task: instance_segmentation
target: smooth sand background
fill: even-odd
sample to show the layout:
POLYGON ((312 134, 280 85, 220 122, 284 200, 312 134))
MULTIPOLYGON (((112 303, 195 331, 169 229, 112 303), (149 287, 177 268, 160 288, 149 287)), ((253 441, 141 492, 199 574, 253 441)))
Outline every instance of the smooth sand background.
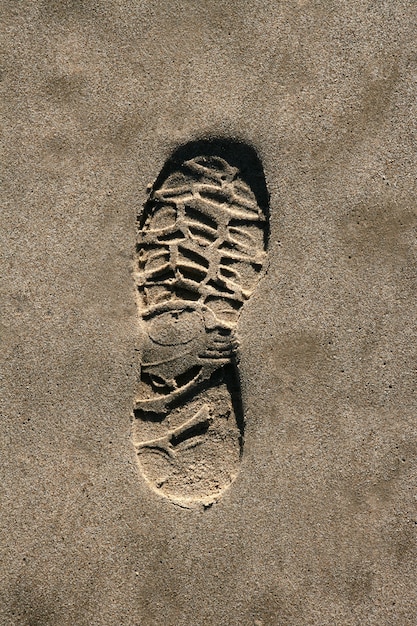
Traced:
POLYGON ((166 626, 331 626, 414 626, 416 622, 416 451, 415 427, 416 213, 416 4, 412 1, 285 1, 1 0, 1 28, 7 49, 1 67, 4 129, 2 237, 2 354, 3 365, 1 438, 0 624, 4 626, 166 626), (255 146, 264 164, 271 200, 271 234, 268 272, 242 314, 239 329, 247 441, 240 476, 227 495, 207 512, 183 510, 151 492, 138 474, 130 438, 130 414, 138 364, 134 355, 139 336, 131 270, 135 239, 135 216, 145 200, 147 188, 172 150, 185 141, 212 134, 241 138, 255 146))

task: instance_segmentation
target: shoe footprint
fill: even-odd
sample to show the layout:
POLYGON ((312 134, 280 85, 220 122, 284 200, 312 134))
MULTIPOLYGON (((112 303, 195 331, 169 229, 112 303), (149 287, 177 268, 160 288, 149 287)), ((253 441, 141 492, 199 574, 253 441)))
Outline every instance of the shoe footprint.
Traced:
POLYGON ((268 196, 262 167, 253 149, 241 143, 217 140, 194 142, 182 147, 170 158, 152 188, 139 220, 135 267, 139 312, 145 332, 141 370, 133 411, 132 435, 140 470, 150 486, 160 494, 184 506, 213 504, 237 476, 244 444, 244 424, 237 361, 238 343, 235 332, 242 307, 252 294, 264 266, 269 228, 268 221, 268 196))

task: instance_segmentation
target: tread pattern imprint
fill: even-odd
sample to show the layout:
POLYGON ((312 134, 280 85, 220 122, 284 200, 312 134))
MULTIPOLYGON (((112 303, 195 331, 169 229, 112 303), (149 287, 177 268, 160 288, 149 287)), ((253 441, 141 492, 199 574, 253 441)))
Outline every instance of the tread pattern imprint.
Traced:
POLYGON ((244 425, 236 354, 238 346, 235 330, 241 309, 255 287, 264 264, 267 218, 258 204, 254 193, 238 169, 221 157, 202 155, 179 163, 164 181, 154 184, 139 220, 134 276, 138 295, 138 309, 146 338, 143 347, 140 379, 137 387, 132 420, 132 438, 140 471, 150 487, 159 494, 184 507, 209 506, 231 485, 238 473, 244 440, 244 425))

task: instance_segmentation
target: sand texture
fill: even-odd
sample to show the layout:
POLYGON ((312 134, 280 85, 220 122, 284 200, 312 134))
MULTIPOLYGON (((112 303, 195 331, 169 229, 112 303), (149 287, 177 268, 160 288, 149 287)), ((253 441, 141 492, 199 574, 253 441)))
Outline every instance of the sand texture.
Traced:
POLYGON ((235 0, 0 0, 2 161, 1 211, 0 626, 415 626, 417 622, 416 234, 417 4, 412 0, 235 0))

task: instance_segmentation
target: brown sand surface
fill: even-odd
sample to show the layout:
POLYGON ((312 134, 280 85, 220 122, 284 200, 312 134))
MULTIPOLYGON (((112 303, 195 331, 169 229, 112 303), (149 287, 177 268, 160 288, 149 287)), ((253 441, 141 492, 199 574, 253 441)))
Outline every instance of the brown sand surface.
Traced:
POLYGON ((5 53, 1 62, 2 117, 1 305, 0 626, 413 626, 417 623, 416 256, 416 3, 412 0, 18 0, 0 0, 1 34, 5 53), (241 389, 246 439, 236 480, 211 507, 185 508, 153 491, 139 471, 132 442, 131 412, 140 366, 141 331, 132 274, 137 222, 151 184, 174 149, 187 142, 212 136, 243 141, 255 149, 263 165, 270 198, 270 234, 265 271, 238 319, 241 389))

